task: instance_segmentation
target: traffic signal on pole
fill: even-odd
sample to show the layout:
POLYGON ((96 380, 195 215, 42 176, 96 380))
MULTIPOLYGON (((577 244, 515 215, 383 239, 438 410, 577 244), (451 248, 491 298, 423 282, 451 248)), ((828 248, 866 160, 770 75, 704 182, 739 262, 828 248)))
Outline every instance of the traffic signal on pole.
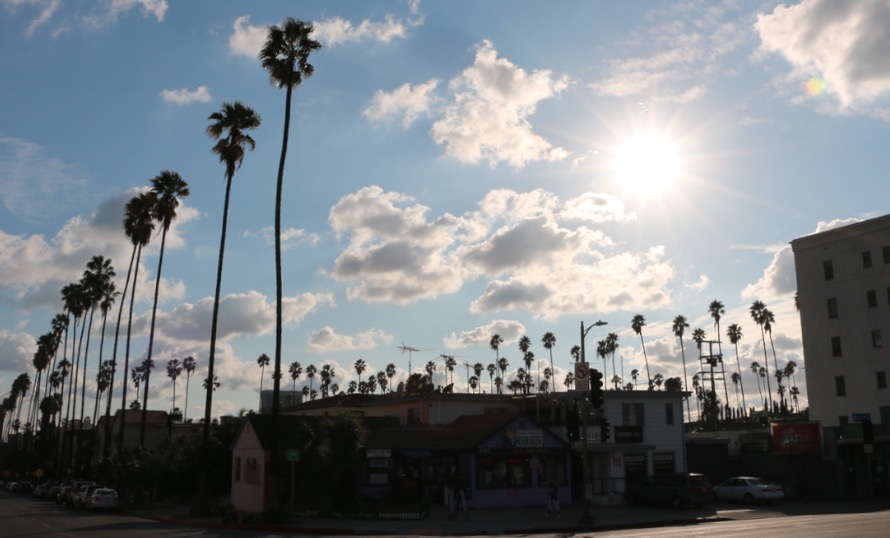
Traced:
POLYGON ((606 442, 610 439, 611 435, 611 429, 610 424, 607 419, 603 419, 601 426, 601 442, 606 442))
POLYGON ((574 442, 579 440, 580 420, 579 412, 576 406, 568 411, 566 422, 567 431, 566 436, 568 442, 574 442))
POLYGON ((594 409, 603 409, 603 374, 595 369, 590 370, 590 403, 594 409))

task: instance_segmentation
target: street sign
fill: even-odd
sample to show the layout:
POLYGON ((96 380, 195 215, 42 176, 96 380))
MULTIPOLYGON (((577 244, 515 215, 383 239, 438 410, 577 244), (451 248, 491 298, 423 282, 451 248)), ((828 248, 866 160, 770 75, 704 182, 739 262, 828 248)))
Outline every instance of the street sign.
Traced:
POLYGON ((575 389, 581 391, 589 391, 589 382, 590 378, 589 371, 589 365, 585 362, 577 362, 575 365, 574 382, 575 380, 575 389))
POLYGON ((300 449, 287 449, 285 454, 285 458, 287 462, 295 462, 300 460, 300 449))

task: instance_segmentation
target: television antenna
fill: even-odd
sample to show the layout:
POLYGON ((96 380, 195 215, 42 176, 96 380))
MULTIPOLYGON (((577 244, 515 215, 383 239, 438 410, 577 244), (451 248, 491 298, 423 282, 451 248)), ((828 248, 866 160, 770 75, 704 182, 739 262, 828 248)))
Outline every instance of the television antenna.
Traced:
POLYGON ((409 377, 412 370, 411 361, 413 352, 418 352, 422 350, 409 346, 408 346, 403 342, 398 348, 403 353, 408 352, 409 356, 408 371, 409 377))

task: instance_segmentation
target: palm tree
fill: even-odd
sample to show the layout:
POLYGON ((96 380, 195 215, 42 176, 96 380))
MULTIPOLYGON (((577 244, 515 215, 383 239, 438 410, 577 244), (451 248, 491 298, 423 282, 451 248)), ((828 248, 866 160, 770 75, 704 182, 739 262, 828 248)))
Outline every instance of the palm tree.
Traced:
POLYGON ((530 338, 526 335, 525 335, 520 338, 518 342, 518 346, 522 353, 524 354, 528 352, 530 348, 531 344, 530 338))
POLYGON ((486 369, 489 374, 490 382, 490 391, 493 395, 494 391, 493 381, 494 377, 497 370, 497 368, 493 362, 487 365, 486 369))
POLYGON ((793 376, 795 372, 797 367, 797 363, 793 360, 789 360, 786 364, 784 368, 783 375, 790 380, 791 388, 789 393, 793 398, 793 402, 795 405, 795 409, 798 413, 800 408, 796 407, 797 399, 793 391, 796 387, 796 383, 793 376))
POLYGON ((173 386, 173 394, 172 409, 176 409, 176 381, 183 371, 183 365, 179 359, 172 359, 167 362, 166 368, 167 376, 171 379, 173 386))
POLYGON ((660 373, 656 373, 654 377, 653 378, 653 382, 658 389, 660 390, 662 385, 664 381, 664 375, 660 373))
MULTIPOLYGON (((257 128, 261 125, 261 118, 254 110, 237 101, 233 103, 224 103, 220 111, 212 114, 207 118, 212 122, 206 129, 207 134, 217 142, 211 150, 219 156, 219 161, 225 164, 225 180, 226 180, 223 212, 214 301, 211 323, 210 348, 208 359, 208 375, 206 379, 215 379, 214 371, 219 307, 228 215, 232 182, 235 171, 242 165, 246 148, 253 150, 256 142, 245 132, 257 128)), ((205 384, 206 397, 202 441, 202 449, 206 454, 209 450, 213 387, 205 384)))
POLYGON ((436 365, 434 361, 430 360, 426 364, 424 368, 425 371, 431 383, 432 383, 433 375, 436 370, 436 365))
POLYGON ((761 402, 765 402, 764 397, 763 399, 763 394, 760 381, 760 371, 762 368, 757 361, 752 361, 750 367, 752 372, 755 376, 755 380, 756 380, 761 402))
POLYGON ((299 378, 303 371, 300 363, 295 361, 289 367, 289 372, 292 379, 292 392, 295 393, 296 391, 295 387, 296 381, 299 378))
POLYGON ((739 384, 741 391, 742 407, 747 413, 747 407, 744 389, 743 379, 741 375, 742 368, 741 368, 738 348, 738 344, 743 335, 740 325, 734 323, 727 327, 727 336, 731 344, 734 345, 737 362, 737 366, 739 373, 739 384))
POLYGON ((479 362, 478 362, 473 365, 473 370, 477 380, 481 380, 481 375, 485 368, 483 364, 479 362))
POLYGON ((445 358, 445 363, 446 375, 450 374, 450 381, 453 385, 453 372, 457 364, 455 357, 446 355, 445 358))
POLYGON ((396 372, 396 368, 393 362, 386 365, 385 371, 388 379, 388 388, 391 393, 392 391, 392 380, 396 372))
POLYGON ((564 380, 564 387, 565 385, 567 391, 571 389, 571 388, 574 384, 574 375, 572 372, 568 372, 564 380))
POLYGON ((580 346, 576 345, 570 349, 570 354, 576 364, 577 363, 579 362, 581 358, 581 350, 580 346))
MULTIPOLYGON (((259 54, 263 68, 269 73, 271 83, 278 87, 286 89, 284 124, 281 151, 277 175, 274 232, 276 280, 276 320, 272 422, 273 424, 271 445, 274 454, 278 449, 278 437, 277 420, 279 412, 278 397, 281 366, 281 351, 283 318, 281 250, 281 218, 282 190, 291 116, 291 107, 293 90, 314 73, 314 67, 308 62, 310 53, 321 48, 321 44, 309 37, 313 30, 313 25, 288 17, 281 27, 272 25, 268 30, 267 38, 259 54)), ((270 471, 273 478, 271 506, 277 507, 277 486, 276 460, 273 459, 270 471)))
MULTIPOLYGON (((161 243, 159 253, 157 274, 155 278, 155 286, 148 345, 147 357, 150 361, 153 356, 153 349, 157 307, 166 243, 166 236, 173 221, 176 217, 181 198, 189 196, 190 192, 187 184, 178 173, 167 170, 163 170, 160 174, 151 180, 155 203, 152 208, 152 216, 158 223, 161 229, 161 243)), ((150 369, 146 373, 144 385, 145 396, 141 415, 140 434, 140 445, 144 446, 147 412, 147 399, 150 382, 150 369)))
POLYGON ((317 369, 315 365, 310 364, 306 368, 305 372, 307 377, 310 381, 310 393, 313 389, 313 384, 314 378, 317 372, 317 369))
POLYGON ((726 404, 729 405, 728 387, 726 383, 725 368, 722 351, 722 345, 720 337, 720 321, 722 314, 725 314, 725 309, 723 303, 718 300, 713 300, 709 306, 709 313, 714 320, 717 337, 718 349, 718 354, 720 362, 721 374, 724 386, 724 393, 726 400, 726 404))
POLYGON ((763 302, 756 300, 751 306, 749 310, 752 319, 760 326, 762 335, 762 342, 765 359, 765 363, 763 367, 766 371, 767 395, 769 400, 767 412, 772 412, 772 401, 771 388, 769 380, 768 363, 768 358, 766 344, 766 335, 765 324, 767 323, 766 306, 763 302))
POLYGON ((478 386, 479 379, 478 377, 474 375, 469 378, 469 385, 473 390, 475 393, 478 386))
POLYGON ((542 345, 549 353, 550 362, 550 366, 551 372, 555 372, 553 364, 552 352, 552 348, 556 346, 556 338, 553 333, 548 331, 543 335, 542 340, 542 345))
POLYGON ((262 406, 262 389, 264 377, 264 368, 270 364, 270 357, 264 353, 257 358, 256 363, 261 369, 260 386, 259 385, 260 400, 262 406))
POLYGON ((499 354, 499 347, 504 341, 500 335, 496 333, 491 337, 490 341, 490 345, 491 349, 495 351, 496 357, 496 363, 500 357, 499 354))
POLYGON ((387 376, 385 371, 383 370, 377 372, 375 376, 377 381, 377 385, 381 391, 381 393, 385 393, 387 385, 387 376))
POLYGON ((208 391, 214 391, 218 389, 221 385, 219 381, 218 376, 214 376, 211 383, 211 378, 205 378, 203 382, 203 388, 208 391))
MULTIPOLYGON (((683 368, 683 391, 688 393, 687 376, 687 371, 685 357, 685 350, 683 342, 683 337, 685 333, 685 329, 689 327, 689 324, 685 316, 681 315, 677 315, 673 320, 672 329, 674 335, 678 338, 680 345, 683 368)), ((686 403, 687 417, 687 421, 691 423, 691 415, 688 397, 687 395, 684 399, 686 403)))
MULTIPOLYGON (((501 379, 503 380, 506 376, 506 371, 509 365, 509 360, 505 357, 500 357, 497 361, 497 366, 501 373, 501 379)), ((502 394, 503 388, 503 383, 498 388, 500 394, 502 394)))
POLYGON ((367 362, 363 359, 357 359, 354 364, 354 368, 357 374, 357 377, 360 382, 361 379, 361 375, 367 368, 367 362))
POLYGON ((196 360, 191 356, 187 356, 182 363, 183 369, 186 373, 187 377, 187 382, 183 421, 185 421, 187 417, 188 407, 188 400, 190 381, 190 377, 194 372, 196 368, 196 360))
MULTIPOLYGON (((138 280, 138 272, 142 249, 149 243, 154 227, 154 222, 152 218, 152 210, 155 200, 154 193, 144 192, 131 199, 127 204, 125 208, 124 229, 127 236, 134 246, 135 252, 134 262, 132 262, 133 272, 127 328, 125 352, 124 378, 129 368, 130 350, 132 335, 132 326, 136 284, 138 280)), ((122 383, 122 392, 121 417, 125 416, 126 409, 127 383, 122 383)), ((124 443, 124 432, 126 428, 121 427, 119 433, 118 444, 122 447, 124 443)))
POLYGON ((534 361, 534 354, 530 351, 526 351, 523 357, 523 361, 526 367, 525 370, 527 375, 525 379, 525 394, 529 394, 529 388, 531 387, 532 383, 531 366, 534 361))
POLYGON ((618 390, 621 378, 618 374, 615 363, 615 354, 617 350, 619 337, 618 337, 617 333, 611 332, 607 334, 605 341, 605 352, 610 354, 613 368, 613 381, 616 390, 618 390))
MULTIPOLYGON (((771 350, 774 360, 774 371, 778 380, 781 370, 778 365, 775 347, 772 335, 772 326, 775 322, 775 318, 773 312, 767 308, 764 308, 762 313, 763 325, 764 330, 769 337, 771 350)), ((777 387, 777 393, 779 393, 779 387, 777 387)), ((782 399, 781 394, 779 399, 782 399)))
POLYGON ((640 373, 638 369, 632 369, 631 372, 631 377, 633 381, 633 386, 635 391, 637 385, 637 381, 640 373))
POLYGON ((636 334, 640 336, 642 351, 643 349, 644 358, 646 366, 649 390, 652 390, 653 386, 653 381, 650 373, 647 356, 643 340, 642 327, 646 325, 644 316, 637 314, 632 318, 631 327, 636 334))
MULTIPOLYGON (((605 383, 609 382, 608 381, 607 370, 607 366, 606 359, 608 355, 607 347, 607 343, 605 339, 597 341, 596 352, 596 356, 603 360, 603 378, 605 383)), ((614 370, 613 373, 614 376, 614 370)))

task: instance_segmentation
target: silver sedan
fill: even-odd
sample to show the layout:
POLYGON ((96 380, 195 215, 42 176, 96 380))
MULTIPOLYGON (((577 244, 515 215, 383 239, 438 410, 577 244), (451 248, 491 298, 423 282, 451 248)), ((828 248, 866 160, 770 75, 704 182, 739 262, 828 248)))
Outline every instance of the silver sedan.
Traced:
POLYGON ((726 480, 718 485, 713 486, 715 499, 724 500, 740 501, 750 504, 757 502, 769 502, 784 499, 784 493, 783 489, 780 485, 767 483, 758 477, 742 476, 740 477, 733 477, 726 480))

